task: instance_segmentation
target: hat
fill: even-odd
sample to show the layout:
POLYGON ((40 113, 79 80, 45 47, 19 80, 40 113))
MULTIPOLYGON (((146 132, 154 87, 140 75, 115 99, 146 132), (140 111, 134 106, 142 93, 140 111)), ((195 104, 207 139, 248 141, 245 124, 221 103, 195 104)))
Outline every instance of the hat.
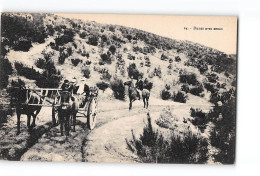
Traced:
POLYGON ((64 81, 64 83, 68 83, 69 82, 66 78, 64 81))

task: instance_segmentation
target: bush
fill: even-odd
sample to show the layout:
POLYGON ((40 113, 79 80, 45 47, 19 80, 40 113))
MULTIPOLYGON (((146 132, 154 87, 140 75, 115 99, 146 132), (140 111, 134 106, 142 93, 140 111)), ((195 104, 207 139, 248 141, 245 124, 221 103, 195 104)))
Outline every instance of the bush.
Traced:
POLYGON ((218 79, 218 76, 214 73, 210 74, 207 74, 206 76, 209 82, 214 83, 216 83, 218 79))
POLYGON ((14 112, 14 110, 8 105, 6 105, 0 104, 0 126, 1 128, 3 124, 6 123, 7 123, 8 119, 8 116, 12 116, 14 112))
POLYGON ((180 74, 179 81, 182 83, 186 83, 192 85, 196 85, 198 83, 196 75, 193 73, 189 73, 191 74, 180 74))
POLYGON ((122 80, 116 77, 114 77, 114 80, 110 82, 111 86, 112 90, 113 90, 114 96, 116 99, 123 100, 125 99, 125 88, 122 80))
POLYGON ((173 99, 175 102, 186 103, 187 99, 187 96, 184 92, 178 91, 176 95, 174 92, 173 99))
POLYGON ((88 41, 87 43, 91 45, 96 46, 98 45, 98 37, 94 35, 90 35, 92 36, 89 36, 88 41))
POLYGON ((106 35, 102 35, 101 38, 102 42, 107 42, 108 39, 106 35))
POLYGON ((13 49, 16 51, 21 51, 28 52, 29 50, 32 46, 32 41, 29 39, 20 39, 18 43, 14 45, 13 44, 13 49))
POLYGON ((171 98, 171 94, 169 90, 164 89, 163 91, 162 89, 161 96, 163 100, 167 100, 171 98))
POLYGON ((74 38, 73 40, 75 33, 71 30, 73 29, 69 29, 64 31, 64 35, 60 36, 56 38, 55 37, 55 42, 57 46, 62 46, 70 42, 73 42, 74 38))
POLYGON ((101 80, 105 80, 109 81, 110 80, 112 76, 111 75, 108 71, 109 70, 105 70, 103 73, 102 71, 101 80))
POLYGON ((142 76, 144 75, 140 72, 139 71, 137 68, 135 63, 132 63, 132 65, 131 63, 127 69, 128 69, 128 75, 129 77, 133 77, 133 79, 138 79, 139 76, 143 77, 142 76))
POLYGON ((8 77, 9 79, 8 75, 11 75, 13 70, 12 67, 12 66, 8 59, 5 59, 1 57, 0 60, 0 89, 6 88, 8 84, 8 77))
POLYGON ((203 134, 205 130, 209 121, 209 119, 206 113, 202 112, 202 110, 198 109, 191 108, 190 111, 191 118, 192 117, 194 118, 191 120, 192 124, 196 126, 200 129, 203 134))
POLYGON ((80 63, 82 63, 82 60, 77 58, 75 59, 71 59, 71 63, 75 66, 76 66, 80 63))
MULTIPOLYGON (((32 43, 34 42, 43 43, 45 42, 45 38, 48 36, 44 27, 43 20, 40 19, 36 21, 37 20, 28 20, 27 18, 13 14, 14 13, 2 13, 1 16, 1 30, 2 28, 1 34, 2 38, 7 39, 2 44, 4 49, 7 44, 10 48, 12 48, 17 51, 28 51, 32 47, 32 43)), ((4 54, 6 53, 2 53, 0 54, 4 54)))
POLYGON ((164 54, 161 55, 161 60, 168 60, 169 59, 168 56, 167 56, 164 54))
POLYGON ((109 86, 109 84, 105 82, 101 81, 103 82, 100 82, 96 83, 97 87, 104 92, 109 86))
POLYGON ((109 31, 114 32, 115 32, 115 27, 113 26, 109 26, 109 31))
POLYGON ((181 90, 185 92, 185 93, 189 93, 190 91, 189 85, 188 84, 184 84, 181 86, 181 90))
POLYGON ((175 59, 176 62, 180 62, 181 60, 182 59, 178 56, 176 56, 175 59))
POLYGON ((190 93, 197 96, 200 96, 201 94, 204 90, 202 85, 198 85, 200 86, 196 86, 190 89, 190 93))
POLYGON ((126 142, 129 150, 136 153, 143 162, 154 163, 205 163, 208 159, 208 148, 207 150, 208 143, 206 139, 193 135, 190 131, 183 136, 185 137, 181 137, 177 135, 172 134, 169 140, 164 139, 163 135, 153 129, 150 116, 148 112, 148 124, 144 127, 142 135, 137 139, 132 130, 132 140, 128 141, 126 138, 126 142))
POLYGON ((112 44, 109 48, 109 51, 114 55, 116 51, 116 47, 113 45, 112 44))
POLYGON ((43 69, 44 68, 46 63, 45 59, 40 58, 36 60, 35 64, 38 68, 43 69))
POLYGON ((81 70, 83 74, 84 77, 86 78, 90 78, 91 74, 90 69, 91 68, 88 67, 84 68, 81 70))
MULTIPOLYGON (((228 101, 224 102, 222 106, 215 106, 210 112, 208 115, 210 119, 214 122, 215 128, 211 131, 210 135, 210 139, 211 145, 221 150, 220 151, 220 152, 214 155, 215 161, 220 162, 224 164, 232 164, 234 163, 235 155, 235 138, 236 116, 236 100, 234 95, 228 101), (221 119, 219 118, 220 114, 223 115, 221 119)), ((233 92, 233 95, 237 93, 233 92)))
POLYGON ((102 61, 108 64, 111 64, 111 60, 112 61, 110 57, 106 54, 104 53, 105 54, 101 54, 101 57, 102 61))
POLYGON ((209 90, 211 93, 215 93, 217 90, 215 87, 215 85, 211 83, 206 83, 208 82, 204 83, 204 86, 208 92, 209 90))
POLYGON ((83 39, 85 39, 87 35, 87 33, 85 32, 83 32, 78 35, 83 39))

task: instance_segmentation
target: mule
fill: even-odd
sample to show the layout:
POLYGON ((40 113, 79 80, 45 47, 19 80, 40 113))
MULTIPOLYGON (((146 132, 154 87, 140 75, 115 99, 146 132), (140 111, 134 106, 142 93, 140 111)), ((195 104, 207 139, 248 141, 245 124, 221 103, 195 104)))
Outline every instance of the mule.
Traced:
MULTIPOLYGON (((123 84, 126 86, 128 86, 129 99, 130 101, 129 106, 129 110, 133 109, 132 108, 132 104, 135 100, 139 99, 140 101, 141 96, 136 87, 134 87, 132 82, 130 81, 128 81, 123 84)), ((143 89, 142 92, 142 97, 144 105, 144 108, 148 108, 149 104, 150 91, 147 89, 143 89)))
POLYGON ((21 114, 26 114, 27 116, 27 126, 29 130, 36 126, 36 118, 38 114, 39 114, 42 107, 41 106, 37 106, 29 105, 27 104, 37 104, 41 105, 43 103, 43 99, 45 98, 42 98, 37 94, 33 92, 32 92, 24 87, 14 87, 11 94, 11 104, 15 106, 16 110, 17 118, 17 135, 20 134, 20 120, 21 114), (31 123, 31 116, 33 117, 33 121, 31 125, 30 121, 31 123))
POLYGON ((65 126, 65 135, 68 136, 69 136, 70 126, 70 119, 72 118, 73 127, 72 131, 75 132, 76 119, 76 115, 78 111, 79 107, 79 105, 78 101, 76 97, 72 96, 72 93, 67 91, 63 91, 61 92, 60 93, 60 101, 59 103, 60 105, 57 110, 58 110, 58 116, 60 123, 60 130, 62 137, 63 135, 63 126, 65 126))

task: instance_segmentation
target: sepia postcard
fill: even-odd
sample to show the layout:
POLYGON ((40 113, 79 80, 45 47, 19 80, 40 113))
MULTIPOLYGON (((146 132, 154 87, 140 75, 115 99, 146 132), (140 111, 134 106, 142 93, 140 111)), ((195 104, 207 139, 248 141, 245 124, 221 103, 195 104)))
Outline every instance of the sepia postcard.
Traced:
POLYGON ((227 16, 182 16, 160 15, 142 15, 35 13, 1 13, 0 101, 0 160, 19 161, 85 162, 110 163, 167 163, 190 164, 235 164, 236 135, 237 43, 237 17, 227 16))

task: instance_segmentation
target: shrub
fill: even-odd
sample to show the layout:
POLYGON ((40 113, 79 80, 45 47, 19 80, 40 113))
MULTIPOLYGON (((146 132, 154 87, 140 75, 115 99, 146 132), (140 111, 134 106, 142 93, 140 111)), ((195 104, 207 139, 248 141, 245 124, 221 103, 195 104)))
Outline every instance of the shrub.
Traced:
POLYGON ((162 74, 160 66, 159 67, 154 69, 154 76, 158 76, 160 79, 162 76, 162 74))
POLYGON ((190 131, 183 136, 185 137, 181 137, 177 135, 171 134, 170 140, 164 139, 163 135, 153 129, 150 116, 148 112, 148 124, 144 128, 142 133, 138 139, 132 132, 132 140, 128 141, 126 138, 126 142, 129 150, 136 153, 143 162, 154 163, 205 163, 208 159, 208 148, 207 150, 208 142, 204 138, 197 136, 193 135, 190 131))
POLYGON ((87 33, 85 32, 83 32, 78 35, 83 39, 85 39, 87 35, 87 33))
POLYGON ((206 113, 202 112, 202 110, 201 109, 197 109, 191 108, 190 111, 191 118, 192 117, 194 118, 191 120, 192 124, 196 126, 200 129, 203 134, 205 130, 209 121, 209 119, 206 113))
MULTIPOLYGON (((1 27, 2 29, 1 34, 2 38, 6 39, 4 43, 1 44, 5 45, 3 47, 4 49, 6 44, 7 45, 11 48, 12 48, 17 51, 29 51, 29 50, 32 46, 32 42, 44 43, 47 36, 47 35, 46 31, 44 27, 43 20, 28 20, 25 18, 21 16, 15 15, 8 13, 2 13, 1 16, 1 27)), ((0 54, 4 54, 6 53, 2 53, 0 54)))
POLYGON ((13 49, 16 51, 21 51, 28 52, 29 50, 32 46, 32 41, 29 39, 20 39, 18 43, 14 45, 13 44, 13 49))
POLYGON ((12 66, 8 59, 5 59, 1 57, 0 60, 0 89, 6 88, 6 87, 8 84, 8 77, 9 79, 8 75, 11 75, 13 70, 12 67, 12 66))
POLYGON ((173 99, 175 102, 186 103, 187 99, 187 95, 183 92, 182 91, 178 91, 176 95, 174 92, 173 99))
POLYGON ((114 32, 115 32, 115 27, 110 25, 109 27, 109 31, 114 32))
POLYGON ((7 123, 8 119, 8 116, 12 116, 14 112, 14 110, 10 107, 9 106, 9 105, 6 106, 2 104, 0 104, 0 126, 1 128, 4 123, 7 123))
POLYGON ((101 38, 102 42, 107 42, 108 39, 106 35, 102 35, 101 38))
POLYGON ((178 56, 176 56, 175 59, 176 62, 180 62, 181 60, 182 59, 178 56))
POLYGON ((89 36, 88 41, 87 43, 91 45, 96 46, 98 45, 98 37, 94 35, 90 35, 92 36, 89 36))
POLYGON ((109 86, 109 84, 105 82, 101 81, 103 82, 100 82, 96 83, 97 87, 104 92, 109 86))
POLYGON ((84 77, 86 78, 90 78, 91 75, 90 68, 88 67, 84 68, 81 69, 83 70, 81 70, 83 74, 84 77))
POLYGON ((39 79, 40 75, 39 71, 38 73, 32 66, 31 68, 26 66, 21 63, 17 62, 15 62, 15 67, 17 71, 18 74, 22 76, 24 76, 28 79, 32 79, 35 80, 39 79))
POLYGON ((191 74, 180 74, 179 79, 180 82, 183 83, 187 83, 191 85, 196 85, 198 83, 196 75, 193 73, 189 73, 191 74))
POLYGON ((114 80, 110 82, 111 86, 112 90, 113 90, 114 96, 116 99, 123 100, 125 99, 125 88, 122 80, 116 77, 114 77, 114 80))
POLYGON ((142 76, 144 75, 140 72, 139 71, 137 68, 135 63, 132 63, 132 65, 131 63, 127 69, 128 69, 128 75, 129 77, 133 77, 133 79, 138 79, 139 76, 143 77, 142 76))
POLYGON ((211 83, 206 82, 205 84, 204 82, 204 88, 205 86, 206 90, 212 92, 210 93, 214 93, 218 90, 215 88, 215 85, 211 83))
POLYGON ((109 48, 109 51, 114 55, 116 51, 116 47, 113 45, 112 44, 109 48))
POLYGON ((167 100, 171 98, 171 94, 169 90, 164 89, 163 91, 162 89, 161 96, 163 100, 167 100))
POLYGON ((76 66, 80 63, 82 63, 82 60, 77 58, 75 59, 71 59, 72 64, 75 66, 76 66))
POLYGON ((218 79, 218 76, 214 73, 210 74, 207 74, 206 77, 207 77, 209 82, 214 83, 216 83, 218 79))
POLYGON ((43 69, 44 68, 46 63, 45 59, 40 58, 36 60, 35 64, 38 68, 43 69))
POLYGON ((202 85, 197 85, 199 86, 196 86, 190 89, 190 93, 197 96, 200 96, 201 94, 204 90, 202 85))
MULTIPOLYGON (((222 106, 215 106, 210 112, 208 115, 210 119, 214 119, 213 120, 215 127, 211 132, 210 135, 210 139, 211 145, 221 150, 218 153, 214 155, 215 161, 220 162, 226 164, 232 164, 234 163, 235 155, 235 138, 236 116, 236 103, 235 96, 232 96, 228 101, 224 102, 222 106), (220 120, 219 117, 221 112, 222 117, 220 120)), ((233 95, 235 95, 235 92, 233 92, 233 95)))
POLYGON ((181 86, 181 90, 185 92, 185 93, 189 93, 190 91, 189 85, 188 84, 184 84, 181 86))
POLYGON ((105 80, 109 81, 110 80, 112 76, 111 75, 108 71, 109 70, 105 70, 103 73, 102 71, 101 80, 105 80))
POLYGON ((101 54, 101 57, 102 61, 108 64, 111 64, 111 60, 112 61, 110 57, 106 54, 104 53, 105 54, 101 54))
POLYGON ((169 59, 168 56, 167 56, 164 54, 161 55, 161 60, 168 60, 169 59))
POLYGON ((64 35, 60 36, 56 38, 55 37, 55 42, 57 46, 62 46, 70 42, 73 42, 74 38, 73 40, 75 33, 71 30, 73 29, 69 29, 64 31, 64 35))

